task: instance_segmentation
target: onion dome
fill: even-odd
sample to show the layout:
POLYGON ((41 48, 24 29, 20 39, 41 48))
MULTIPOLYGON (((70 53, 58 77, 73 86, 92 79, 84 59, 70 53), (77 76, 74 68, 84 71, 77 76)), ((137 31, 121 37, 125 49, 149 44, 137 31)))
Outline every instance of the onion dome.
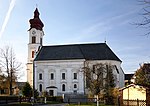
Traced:
POLYGON ((34 18, 29 20, 30 24, 30 29, 29 30, 33 29, 31 28, 36 28, 37 30, 41 30, 42 32, 44 25, 40 19, 39 16, 40 14, 37 8, 36 8, 34 12, 34 18))

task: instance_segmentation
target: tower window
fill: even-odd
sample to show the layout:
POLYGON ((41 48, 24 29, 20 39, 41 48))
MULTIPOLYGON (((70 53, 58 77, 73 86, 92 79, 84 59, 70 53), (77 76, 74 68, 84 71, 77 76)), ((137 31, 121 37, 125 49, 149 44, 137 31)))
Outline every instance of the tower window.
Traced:
POLYGON ((51 73, 50 75, 50 79, 53 80, 54 78, 54 73, 51 73))
POLYGON ((39 91, 42 92, 42 84, 40 84, 39 87, 39 91))
POLYGON ((32 51, 32 58, 34 58, 34 51, 32 51))
POLYGON ((42 46, 42 38, 40 38, 40 43, 42 46))
POLYGON ((65 84, 62 84, 62 91, 65 91, 65 84))
POLYGON ((65 79, 65 73, 62 73, 62 79, 65 79))
POLYGON ((34 36, 32 36, 32 43, 36 43, 36 37, 34 36))
POLYGON ((39 80, 42 80, 42 73, 40 73, 39 76, 39 80))
POLYGON ((74 79, 77 79, 77 73, 74 73, 74 79))

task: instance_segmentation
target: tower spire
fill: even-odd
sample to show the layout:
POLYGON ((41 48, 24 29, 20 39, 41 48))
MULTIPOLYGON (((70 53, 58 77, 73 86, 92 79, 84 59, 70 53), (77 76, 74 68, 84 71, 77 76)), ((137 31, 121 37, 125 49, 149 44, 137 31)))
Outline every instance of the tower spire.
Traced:
POLYGON ((30 29, 29 30, 33 29, 31 28, 36 28, 37 30, 41 30, 42 32, 44 25, 40 19, 39 16, 40 14, 37 7, 36 8, 34 12, 34 18, 29 20, 30 24, 30 29))
POLYGON ((36 8, 38 8, 38 4, 36 4, 36 8))

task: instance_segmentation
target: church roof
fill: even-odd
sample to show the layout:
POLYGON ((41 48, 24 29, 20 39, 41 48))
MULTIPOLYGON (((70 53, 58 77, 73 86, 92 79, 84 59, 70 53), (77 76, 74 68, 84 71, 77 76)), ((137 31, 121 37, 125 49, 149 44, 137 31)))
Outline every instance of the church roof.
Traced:
POLYGON ((94 43, 90 44, 75 44, 65 45, 49 46, 42 46, 42 47, 35 59, 35 61, 44 60, 63 60, 78 59, 95 60, 114 60, 118 61, 122 62, 121 61, 108 46, 106 43, 94 43))
POLYGON ((131 80, 134 75, 135 74, 125 74, 125 80, 131 80))

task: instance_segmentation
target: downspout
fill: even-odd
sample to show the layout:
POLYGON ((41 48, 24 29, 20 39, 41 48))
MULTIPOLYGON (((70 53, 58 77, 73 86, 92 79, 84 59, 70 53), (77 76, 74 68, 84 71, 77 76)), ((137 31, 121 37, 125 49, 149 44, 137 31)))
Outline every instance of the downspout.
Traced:
POLYGON ((35 90, 35 61, 33 59, 33 93, 32 91, 33 95, 33 99, 35 96, 34 92, 35 90))
MULTIPOLYGON (((85 89, 86 83, 85 76, 85 72, 82 74, 84 74, 83 81, 84 79, 84 96, 85 94, 85 89)), ((84 62, 84 68, 85 68, 85 64, 86 60, 84 62)), ((85 69, 83 70, 85 71, 85 69)))

